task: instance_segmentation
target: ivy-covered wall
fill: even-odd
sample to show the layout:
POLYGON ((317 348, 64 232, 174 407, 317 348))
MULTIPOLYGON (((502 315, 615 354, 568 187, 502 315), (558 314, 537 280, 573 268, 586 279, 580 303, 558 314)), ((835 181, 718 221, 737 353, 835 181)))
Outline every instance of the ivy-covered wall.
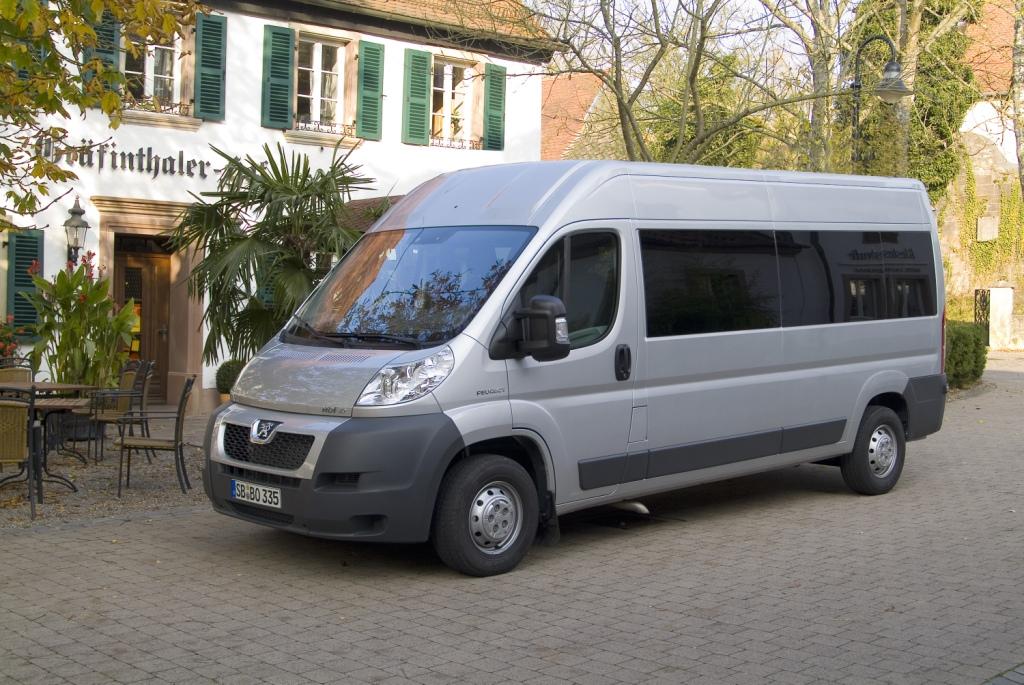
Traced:
POLYGON ((1017 294, 1015 309, 1024 312, 1024 202, 1014 169, 991 139, 965 132, 962 137, 960 172, 939 204, 939 224, 946 271, 948 310, 951 319, 969 320, 973 318, 973 293, 976 288, 990 287, 1003 282, 1015 287, 1017 294), (991 240, 979 240, 979 220, 986 219, 998 225, 998 231, 991 240))

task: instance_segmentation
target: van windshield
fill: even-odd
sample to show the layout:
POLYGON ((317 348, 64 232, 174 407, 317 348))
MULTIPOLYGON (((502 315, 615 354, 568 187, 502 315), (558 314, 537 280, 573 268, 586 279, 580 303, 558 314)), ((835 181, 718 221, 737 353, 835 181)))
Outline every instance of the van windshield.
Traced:
POLYGON ((315 290, 286 331, 287 337, 378 347, 382 344, 424 347, 444 343, 462 331, 492 292, 535 232, 532 227, 488 226, 484 227, 442 227, 380 231, 365 235, 315 290))

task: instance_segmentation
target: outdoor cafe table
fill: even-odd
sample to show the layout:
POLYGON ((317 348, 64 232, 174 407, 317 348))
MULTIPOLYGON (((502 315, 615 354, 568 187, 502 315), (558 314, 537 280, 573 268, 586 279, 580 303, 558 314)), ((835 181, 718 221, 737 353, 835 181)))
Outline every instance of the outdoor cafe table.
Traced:
POLYGON ((38 382, 20 381, 16 382, 7 381, 0 383, 1 387, 23 390, 30 390, 34 389, 37 393, 43 394, 64 393, 77 393, 96 389, 96 386, 82 384, 47 382, 38 382))

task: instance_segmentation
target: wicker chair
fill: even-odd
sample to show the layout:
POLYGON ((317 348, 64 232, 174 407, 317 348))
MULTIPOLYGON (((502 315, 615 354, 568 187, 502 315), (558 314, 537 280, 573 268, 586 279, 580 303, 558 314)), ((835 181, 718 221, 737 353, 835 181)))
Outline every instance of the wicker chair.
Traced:
POLYGON ((33 379, 33 374, 31 368, 21 365, 13 366, 0 367, 0 385, 11 382, 23 382, 30 383, 33 379))
POLYGON ((126 488, 130 486, 131 460, 133 451, 148 450, 173 452, 177 478, 183 494, 191 487, 184 459, 184 443, 183 434, 185 413, 196 376, 190 376, 184 383, 176 412, 137 412, 132 415, 121 417, 121 437, 115 440, 115 446, 120 448, 118 488, 118 498, 121 494, 123 479, 126 488), (158 438, 131 435, 123 428, 135 422, 140 418, 147 420, 175 420, 174 433, 172 438, 158 438), (127 470, 125 475, 125 458, 127 452, 127 470))
POLYGON ((28 485, 28 493, 32 518, 35 518, 35 499, 33 489, 37 478, 31 457, 35 437, 33 427, 35 394, 33 390, 26 390, 0 387, 0 463, 0 467, 12 466, 18 468, 17 473, 0 478, 0 486, 18 480, 23 474, 28 485))

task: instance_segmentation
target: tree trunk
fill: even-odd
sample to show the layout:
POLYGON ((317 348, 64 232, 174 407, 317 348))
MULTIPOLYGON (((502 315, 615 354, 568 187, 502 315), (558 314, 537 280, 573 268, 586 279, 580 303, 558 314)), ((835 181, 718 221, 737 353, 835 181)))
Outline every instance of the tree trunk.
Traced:
MULTIPOLYGON (((898 55, 902 68, 902 79, 909 89, 913 91, 920 55, 921 31, 924 3, 919 0, 911 3, 900 3, 900 17, 898 55)), ((912 94, 897 102, 897 116, 899 125, 894 174, 898 176, 906 176, 909 172, 909 152, 911 119, 916 96, 912 94)))
POLYGON ((1011 91, 1011 103, 1017 155, 1018 179, 1021 186, 1022 194, 1024 196, 1024 0, 1015 0, 1015 13, 1011 91))

